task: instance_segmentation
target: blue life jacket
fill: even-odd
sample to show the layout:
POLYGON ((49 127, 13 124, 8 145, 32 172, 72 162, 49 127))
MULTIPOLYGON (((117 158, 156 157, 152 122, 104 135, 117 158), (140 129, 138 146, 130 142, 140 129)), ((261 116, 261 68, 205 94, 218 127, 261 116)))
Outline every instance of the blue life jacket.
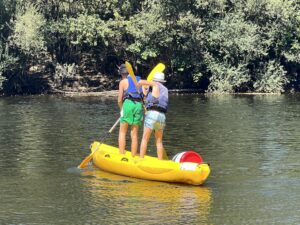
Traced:
MULTIPOLYGON (((142 95, 141 94, 143 93, 142 90, 141 86, 139 91, 141 93, 139 94, 138 92, 135 85, 133 80, 131 76, 129 75, 128 74, 127 79, 129 84, 127 90, 126 89, 124 93, 123 102, 125 99, 129 99, 139 101, 142 97, 142 95)), ((138 83, 141 78, 139 76, 136 76, 136 79, 138 83)))
POLYGON ((162 84, 158 82, 159 92, 160 93, 158 98, 152 96, 152 92, 149 92, 147 96, 146 102, 147 110, 154 110, 165 113, 167 112, 168 104, 168 89, 162 84))

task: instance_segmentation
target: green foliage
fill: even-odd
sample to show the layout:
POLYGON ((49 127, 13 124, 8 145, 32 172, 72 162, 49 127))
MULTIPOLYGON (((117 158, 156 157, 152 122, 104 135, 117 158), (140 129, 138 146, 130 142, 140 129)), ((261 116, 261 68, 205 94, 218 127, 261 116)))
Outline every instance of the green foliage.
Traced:
POLYGON ((172 65, 178 71, 192 71, 192 74, 194 74, 194 81, 197 80, 195 77, 200 74, 202 63, 201 61, 204 48, 205 48, 204 44, 205 36, 204 29, 204 25, 203 21, 190 11, 186 11, 179 14, 178 19, 171 32, 169 33, 173 33, 173 37, 174 37, 172 50, 174 58, 172 65))
POLYGON ((248 21, 246 21, 238 14, 230 13, 225 15, 225 17, 215 23, 212 30, 208 34, 209 54, 205 54, 205 59, 208 69, 211 74, 210 81, 208 88, 208 92, 235 92, 238 88, 251 81, 250 71, 247 67, 257 58, 266 56, 267 52, 268 46, 260 33, 259 26, 248 21))
MULTIPOLYGON (((16 6, 16 1, 6 0, 1 0, 0 3, 0 28, 2 25, 2 28, 5 27, 7 28, 7 24, 8 24, 11 18, 14 14, 15 4, 16 6)), ((1 36, 6 36, 6 34, 1 33, 1 36)), ((4 29, 5 33, 7 30, 8 29, 4 29)))
MULTIPOLYGON (((87 44, 91 46, 97 46, 97 39, 100 37, 104 38, 106 29, 106 24, 100 19, 96 17, 98 16, 88 15, 79 15, 79 17, 77 18, 70 18, 68 22, 69 28, 69 38, 71 39, 71 43, 75 45, 83 44, 87 44)), ((106 41, 103 42, 107 45, 109 43, 106 41)))
POLYGON ((100 46, 108 46, 114 43, 114 38, 118 39, 120 36, 120 30, 125 27, 126 23, 121 16, 117 13, 115 13, 115 20, 103 21, 105 20, 100 19, 98 15, 94 15, 80 14, 79 17, 66 19, 65 27, 68 28, 63 31, 67 32, 67 36, 70 40, 72 45, 77 45, 100 46))
POLYGON ((262 68, 260 70, 257 75, 257 79, 254 83, 254 85, 255 91, 259 92, 274 93, 279 93, 284 91, 284 87, 288 82, 288 80, 286 76, 286 72, 283 67, 279 63, 274 60, 267 62, 267 64, 263 64, 262 68))
POLYGON ((238 14, 227 14, 224 18, 216 22, 213 29, 209 32, 208 41, 210 45, 211 52, 212 52, 214 57, 228 61, 234 65, 237 66, 241 60, 243 61, 247 60, 247 61, 255 59, 257 57, 261 57, 267 55, 268 46, 261 35, 259 26, 255 24, 245 20, 238 14))
POLYGON ((300 64, 300 42, 297 41, 299 40, 295 40, 292 45, 290 49, 288 49, 288 51, 283 52, 283 53, 285 57, 288 61, 293 62, 300 64))
MULTIPOLYGON (((231 92, 242 91, 281 92, 292 86, 299 89, 300 79, 299 75, 300 67, 300 2, 287 0, 247 0, 239 1, 217 0, 122 0, 97 0, 61 1, 57 0, 49 1, 17 0, 12 1, 4 0, 0 4, 0 26, 2 43, 10 43, 9 54, 6 61, 10 66, 8 58, 14 55, 19 57, 18 65, 22 74, 33 62, 27 59, 33 59, 42 53, 50 55, 53 60, 53 64, 70 65, 75 64, 81 66, 84 59, 83 55, 88 55, 94 63, 89 64, 85 62, 84 69, 91 71, 88 65, 95 64, 98 68, 93 68, 95 73, 110 74, 116 74, 115 66, 126 59, 138 64, 141 71, 147 71, 158 62, 164 62, 167 66, 166 75, 173 87, 203 87, 209 92, 231 92)), ((57 74, 61 74, 61 70, 57 67, 57 73, 52 80, 59 80, 57 74)), ((6 70, 7 66, 1 61, 2 71, 6 70)))
POLYGON ((42 30, 46 22, 43 15, 38 12, 37 8, 33 5, 29 5, 24 9, 20 7, 17 13, 15 23, 14 32, 11 38, 12 40, 12 44, 16 46, 22 50, 25 54, 32 55, 37 55, 45 50, 45 45, 44 36, 42 30))
POLYGON ((202 52, 205 47, 205 41, 204 25, 203 21, 196 12, 192 3, 189 5, 179 1, 144 1, 146 2, 142 6, 146 9, 140 12, 130 18, 130 22, 127 26, 127 31, 129 39, 129 45, 127 50, 137 57, 136 61, 142 64, 146 64, 150 62, 164 61, 169 67, 169 71, 174 74, 170 75, 184 78, 191 77, 193 78, 186 81, 196 83, 200 81, 203 76, 202 71, 203 67, 202 52))
POLYGON ((231 66, 233 65, 217 62, 213 60, 212 59, 209 63, 209 67, 212 74, 210 78, 210 83, 208 87, 208 92, 212 92, 221 93, 227 92, 231 93, 236 91, 234 90, 236 89, 242 85, 250 80, 250 76, 245 64, 241 64, 240 62, 237 67, 231 66))
POLYGON ((170 42, 170 38, 166 38, 165 33, 166 27, 166 23, 162 19, 158 17, 157 8, 154 8, 148 11, 150 12, 145 11, 137 14, 131 17, 127 26, 126 30, 132 41, 128 46, 127 50, 136 55, 140 56, 142 60, 146 60, 150 58, 156 58, 159 54, 160 48, 164 47, 170 42))
POLYGON ((214 91, 218 90, 231 92, 242 87, 248 86, 248 90, 252 90, 252 86, 256 91, 267 92, 282 92, 287 82, 287 78, 285 70, 281 60, 283 56, 297 63, 298 51, 298 39, 293 35, 297 24, 294 17, 297 13, 295 5, 292 1, 274 0, 264 0, 262 1, 250 0, 243 2, 236 2, 232 8, 233 10, 214 22, 211 26, 208 39, 209 53, 205 55, 208 68, 211 73, 210 82, 208 91, 214 91), (245 68, 236 73, 231 76, 233 70, 229 69, 228 75, 221 75, 221 71, 225 72, 228 68, 245 68), (235 82, 228 82, 228 78, 235 77, 235 82), (275 59, 276 64, 272 63, 275 59), (262 76, 265 71, 267 74, 262 76), (271 71, 273 75, 270 75, 271 71))
POLYGON ((3 75, 5 71, 6 71, 15 65, 18 60, 18 59, 8 54, 8 52, 7 48, 3 48, 3 44, 0 40, 0 91, 2 91, 3 86, 3 82, 7 80, 8 79, 4 76, 3 75))
POLYGON ((289 42, 287 44, 288 48, 286 48, 283 50, 283 54, 286 59, 290 62, 294 62, 300 64, 300 12, 298 11, 299 12, 295 14, 294 26, 290 29, 290 33, 287 35, 285 35, 289 38, 289 42))

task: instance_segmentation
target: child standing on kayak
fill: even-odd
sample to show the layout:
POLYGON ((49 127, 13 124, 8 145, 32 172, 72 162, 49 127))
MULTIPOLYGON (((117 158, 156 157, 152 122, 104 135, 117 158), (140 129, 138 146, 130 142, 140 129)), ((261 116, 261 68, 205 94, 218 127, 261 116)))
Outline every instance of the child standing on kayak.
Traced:
MULTIPOLYGON (((141 90, 138 92, 136 87, 132 79, 129 75, 127 70, 125 64, 122 64, 119 68, 119 72, 122 77, 122 79, 119 84, 118 102, 121 112, 120 122, 119 139, 119 150, 120 154, 124 154, 126 145, 126 136, 129 125, 131 126, 131 154, 133 158, 137 153, 138 145, 138 130, 143 118, 143 114, 142 99, 139 93, 143 91, 141 90)), ((139 81, 141 77, 136 76, 137 81, 139 81)))
POLYGON ((163 84, 165 81, 165 77, 164 73, 156 72, 153 77, 153 81, 141 80, 139 82, 140 85, 150 86, 148 93, 144 92, 146 96, 146 105, 147 111, 145 116, 144 125, 143 135, 141 144, 140 149, 140 157, 143 158, 146 153, 148 142, 150 138, 153 129, 155 132, 155 138, 156 142, 157 152, 158 159, 162 160, 163 158, 164 149, 162 141, 163 137, 163 131, 165 127, 166 114, 168 106, 168 90, 163 84))

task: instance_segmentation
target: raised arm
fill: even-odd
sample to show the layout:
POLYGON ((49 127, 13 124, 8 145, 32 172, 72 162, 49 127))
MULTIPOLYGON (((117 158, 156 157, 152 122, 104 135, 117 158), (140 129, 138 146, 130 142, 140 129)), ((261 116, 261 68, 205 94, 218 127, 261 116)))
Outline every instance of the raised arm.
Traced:
POLYGON ((159 88, 157 82, 144 80, 140 80, 139 83, 139 84, 143 86, 143 91, 145 96, 147 95, 149 90, 148 91, 150 85, 152 88, 152 94, 154 97, 158 97, 159 95, 159 88))
POLYGON ((154 82, 145 80, 141 80, 138 82, 141 87, 142 85, 142 88, 144 96, 148 96, 147 95, 149 91, 149 86, 153 86, 152 87, 156 84, 154 82))
POLYGON ((152 86, 156 85, 156 83, 151 81, 144 80, 140 80, 139 83, 140 85, 147 86, 152 86))

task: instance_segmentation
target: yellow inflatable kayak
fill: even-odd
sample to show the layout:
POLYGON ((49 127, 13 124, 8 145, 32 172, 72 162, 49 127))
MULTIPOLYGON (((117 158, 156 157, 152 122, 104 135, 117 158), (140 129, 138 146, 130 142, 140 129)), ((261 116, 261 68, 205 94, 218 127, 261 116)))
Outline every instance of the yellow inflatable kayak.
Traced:
POLYGON ((168 160, 158 160, 156 157, 146 156, 143 159, 137 156, 133 158, 128 150, 124 155, 119 154, 118 148, 97 142, 93 142, 91 146, 91 151, 94 152, 93 157, 93 162, 95 166, 105 171, 117 174, 136 178, 168 182, 183 183, 195 185, 200 185, 204 183, 210 174, 210 168, 207 163, 203 163, 192 162, 196 160, 186 160, 183 162, 177 159, 176 161, 168 160))

